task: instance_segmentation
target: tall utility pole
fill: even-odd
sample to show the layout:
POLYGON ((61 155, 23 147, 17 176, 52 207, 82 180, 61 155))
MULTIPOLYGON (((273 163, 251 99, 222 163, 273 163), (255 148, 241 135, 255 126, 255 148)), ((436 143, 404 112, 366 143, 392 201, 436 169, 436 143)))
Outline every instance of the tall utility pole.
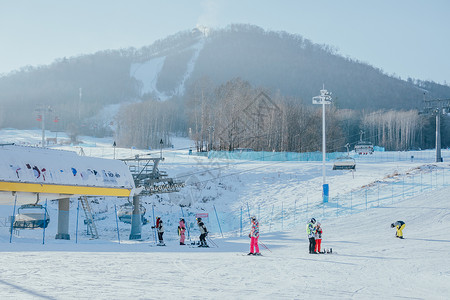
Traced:
POLYGON ((325 168, 326 152, 326 143, 325 120, 325 104, 331 104, 332 102, 331 92, 326 91, 323 86, 323 90, 320 90, 320 95, 312 98, 312 104, 322 104, 322 164, 323 186, 323 201, 324 203, 328 202, 328 195, 329 193, 328 184, 326 184, 326 172, 325 168))
POLYGON ((81 105, 82 93, 82 89, 80 86, 79 91, 79 95, 78 110, 78 122, 80 122, 81 116, 81 105))
POLYGON ((41 121, 42 135, 41 147, 43 147, 44 148, 46 143, 45 142, 45 118, 47 113, 51 113, 52 112, 52 108, 49 106, 42 105, 35 110, 38 114, 40 118, 38 118, 38 121, 41 121))
POLYGON ((422 114, 426 114, 435 116, 436 120, 436 162, 442 162, 443 160, 441 154, 441 145, 440 122, 440 118, 442 114, 450 113, 450 99, 435 99, 433 100, 423 100, 423 111, 419 112, 422 114))

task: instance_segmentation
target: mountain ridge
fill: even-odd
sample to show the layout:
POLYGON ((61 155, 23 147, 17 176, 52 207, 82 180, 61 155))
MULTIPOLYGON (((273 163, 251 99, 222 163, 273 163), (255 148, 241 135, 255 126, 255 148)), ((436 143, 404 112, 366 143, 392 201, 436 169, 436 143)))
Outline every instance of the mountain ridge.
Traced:
POLYGON ((241 78, 254 86, 287 96, 302 99, 305 104, 310 104, 312 97, 317 95, 324 84, 327 89, 333 92, 335 104, 338 108, 347 108, 359 110, 396 109, 418 109, 424 97, 430 98, 449 97, 450 87, 432 82, 409 79, 405 80, 387 75, 380 69, 339 55, 331 46, 315 44, 299 35, 285 32, 266 31, 254 25, 234 24, 222 29, 193 29, 180 32, 139 49, 106 50, 89 55, 59 59, 50 65, 23 69, 0 77, 0 97, 2 104, 0 111, 0 126, 21 128, 37 126, 31 117, 35 114, 36 105, 42 103, 53 107, 61 117, 61 126, 66 128, 70 124, 82 122, 73 112, 80 111, 83 120, 94 116, 106 105, 148 100, 153 99, 166 100, 174 97, 186 100, 186 90, 206 77, 212 85, 218 86, 236 78, 241 78), (136 69, 154 59, 160 59, 159 69, 149 78, 144 74, 136 79, 136 69), (24 116, 18 119, 6 111, 21 110, 24 116), (79 88, 83 89, 83 96, 79 97, 79 88), (151 82, 154 86, 149 89, 147 81, 151 82))

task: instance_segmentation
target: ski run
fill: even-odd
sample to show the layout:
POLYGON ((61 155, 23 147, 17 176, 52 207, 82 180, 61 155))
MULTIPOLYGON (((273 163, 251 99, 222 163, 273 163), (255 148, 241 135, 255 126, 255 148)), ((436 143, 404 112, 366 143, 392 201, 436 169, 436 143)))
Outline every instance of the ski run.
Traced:
MULTIPOLYGON (((103 220, 97 221, 99 240, 86 235, 82 217, 76 234, 77 202, 73 201, 70 208, 70 241, 55 240, 57 221, 57 203, 49 203, 50 222, 43 241, 43 230, 21 230, 11 236, 8 225, 0 226, 0 299, 308 299, 448 299, 450 292, 450 200, 450 174, 450 151, 443 150, 444 163, 433 163, 433 151, 422 151, 424 159, 406 160, 377 160, 377 152, 371 157, 358 159, 355 174, 345 171, 331 171, 331 164, 327 163, 327 179, 330 186, 330 202, 326 209, 321 207, 321 162, 285 162, 222 160, 214 161, 188 154, 189 141, 179 139, 174 144, 174 149, 164 151, 165 161, 159 167, 173 177, 191 174, 190 178, 185 177, 186 187, 179 192, 146 199, 148 225, 142 226, 142 240, 129 240, 130 224, 115 221, 114 206, 124 204, 124 199, 101 199, 92 205, 94 209, 107 211, 103 220), (322 225, 321 249, 332 253, 310 254, 306 225, 313 218, 322 225), (256 216, 259 223, 259 249, 261 256, 249 255, 251 226, 249 216, 256 216), (205 240, 209 247, 198 247, 200 232, 194 213, 210 213, 205 223, 208 233, 205 240), (157 247, 154 224, 157 214, 164 222, 164 247, 157 247), (361 188, 382 182, 372 193, 379 193, 378 201, 366 204, 361 188), (186 218, 186 245, 181 245, 177 227, 181 217, 186 218), (383 183, 394 176, 399 180, 414 173, 414 180, 397 181, 396 189, 383 183), (396 228, 390 225, 400 220, 404 222, 403 239, 396 238, 396 228), (345 205, 334 202, 338 191, 353 198, 345 205), (195 179, 197 183, 207 182, 198 189, 188 183, 195 179), (222 226, 219 230, 213 208, 217 211, 222 226), (432 167, 440 173, 418 173, 432 167), (211 176, 220 176, 220 180, 209 180, 211 176), (429 190, 425 186, 426 179, 430 180, 429 190), (390 196, 401 190, 401 196, 390 196), (242 234, 240 223, 241 214, 243 218, 242 234), (186 215, 182 216, 181 204, 186 215), (214 173, 220 167, 220 175, 214 173)), ((97 140, 85 137, 89 146, 83 148, 85 155, 112 158, 112 150, 119 157, 129 157, 140 153, 135 149, 113 149, 111 140, 97 140)), ((38 132, 0 130, 3 143, 21 139, 39 139, 38 132)), ((0 216, 3 220, 12 214, 12 205, 0 205, 0 216)), ((80 147, 64 146, 58 148, 80 152, 80 147)))

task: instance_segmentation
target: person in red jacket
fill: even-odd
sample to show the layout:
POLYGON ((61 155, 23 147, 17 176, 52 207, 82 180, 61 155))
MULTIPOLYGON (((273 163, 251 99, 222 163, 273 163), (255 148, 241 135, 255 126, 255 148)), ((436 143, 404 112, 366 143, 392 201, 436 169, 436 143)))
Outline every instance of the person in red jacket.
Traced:
POLYGON ((321 224, 318 222, 315 228, 315 251, 316 253, 320 253, 321 251, 321 247, 322 233, 323 231, 321 227, 321 224))

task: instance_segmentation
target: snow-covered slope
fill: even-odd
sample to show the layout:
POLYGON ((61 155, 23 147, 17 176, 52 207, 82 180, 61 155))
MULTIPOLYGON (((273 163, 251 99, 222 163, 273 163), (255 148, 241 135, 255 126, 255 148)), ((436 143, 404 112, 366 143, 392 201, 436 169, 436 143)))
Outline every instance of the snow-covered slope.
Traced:
MULTIPOLYGON (((205 43, 205 35, 199 35, 197 42, 193 45, 186 49, 182 49, 182 51, 188 51, 192 52, 191 58, 187 61, 186 66, 180 66, 180 70, 185 70, 183 74, 179 76, 180 78, 176 85, 171 87, 171 92, 159 91, 157 85, 160 74, 166 62, 167 56, 160 56, 152 58, 145 62, 132 64, 130 68, 130 76, 140 81, 142 85, 141 90, 141 95, 146 94, 154 94, 158 99, 163 101, 176 95, 182 96, 185 91, 185 83, 189 78, 195 67, 195 64, 205 43)), ((175 77, 175 74, 171 75, 175 77)))
MULTIPOLYGON (((24 230, 10 239, 8 227, 0 227, 0 295, 3 299, 66 298, 94 298, 98 299, 127 298, 153 299, 157 298, 256 299, 301 299, 313 297, 323 299, 394 299, 403 298, 426 299, 445 299, 450 293, 450 258, 446 249, 450 242, 450 204, 447 200, 450 180, 448 163, 433 164, 433 151, 423 151, 421 160, 383 160, 381 155, 357 160, 357 169, 354 179, 351 173, 327 171, 332 194, 329 205, 321 206, 321 164, 312 162, 269 162, 214 160, 188 155, 187 149, 163 149, 165 160, 159 167, 170 175, 188 175, 192 184, 178 193, 143 199, 148 218, 153 218, 152 211, 161 216, 166 224, 166 247, 154 247, 154 233, 148 225, 142 226, 143 241, 129 241, 130 225, 119 223, 120 245, 117 237, 114 208, 125 200, 105 198, 92 203, 97 213, 100 240, 91 240, 86 236, 80 211, 78 237, 76 233, 77 201, 71 202, 70 232, 72 241, 53 240, 56 230, 57 202, 48 201, 51 222, 46 231, 45 245, 41 245, 43 230, 24 230), (190 227, 190 241, 199 239, 193 215, 199 212, 209 212, 207 225, 217 246, 206 249, 179 245, 176 233, 177 219, 184 213, 190 227), (320 221, 324 230, 323 247, 333 249, 333 254, 317 255, 308 254, 308 243, 305 231, 306 221, 313 216, 320 221), (261 231, 260 245, 263 257, 245 256, 249 248, 247 207, 250 213, 260 217, 261 231), (397 220, 406 221, 405 240, 395 239, 395 230, 388 225, 397 220), (191 206, 180 209, 176 201, 189 201, 191 206), (217 225, 214 207, 222 224, 223 238, 217 225), (241 206, 243 211, 243 231, 241 236, 239 228, 241 206), (364 190, 371 186, 367 210, 364 190), (337 199, 338 191, 353 198, 337 199)), ((87 155, 111 157, 114 151, 107 140, 83 149, 87 155)), ((116 149, 116 156, 128 157, 139 153, 137 149, 116 149)), ((0 206, 0 217, 8 217, 14 208, 10 206, 0 206)), ((448 152, 444 152, 444 162, 448 157, 448 152)))

